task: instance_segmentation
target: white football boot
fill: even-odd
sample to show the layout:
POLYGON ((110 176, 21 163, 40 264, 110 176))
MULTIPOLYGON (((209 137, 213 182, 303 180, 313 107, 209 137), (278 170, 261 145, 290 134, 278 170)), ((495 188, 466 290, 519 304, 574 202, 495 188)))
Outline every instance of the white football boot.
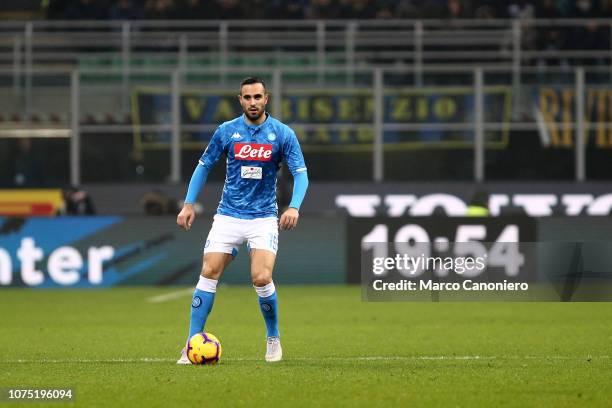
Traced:
POLYGON ((179 365, 187 365, 191 364, 190 360, 188 359, 187 352, 187 348, 185 347, 182 349, 181 356, 177 361, 176 364, 179 365))
POLYGON ((267 349, 265 359, 268 362, 276 362, 281 361, 282 357, 282 349, 279 337, 267 337, 267 349))

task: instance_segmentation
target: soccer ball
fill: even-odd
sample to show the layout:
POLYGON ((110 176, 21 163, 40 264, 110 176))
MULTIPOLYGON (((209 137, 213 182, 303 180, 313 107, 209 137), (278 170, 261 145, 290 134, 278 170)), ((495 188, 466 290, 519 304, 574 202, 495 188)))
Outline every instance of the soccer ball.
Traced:
POLYGON ((189 339, 187 347, 187 354, 188 358, 192 364, 203 365, 212 365, 218 363, 221 357, 222 349, 220 342, 215 336, 209 333, 197 333, 189 339))

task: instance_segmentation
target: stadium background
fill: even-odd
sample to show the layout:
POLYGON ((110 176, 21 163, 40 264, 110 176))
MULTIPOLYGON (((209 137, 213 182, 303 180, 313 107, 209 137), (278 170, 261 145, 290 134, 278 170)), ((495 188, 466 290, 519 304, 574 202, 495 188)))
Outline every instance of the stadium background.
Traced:
MULTIPOLYGON (((237 2, 146 2, 43 2, 7 2, 3 5, 0 134, 0 185, 5 188, 5 215, 28 214, 36 203, 52 203, 40 211, 124 217, 126 221, 145 214, 175 214, 194 166, 217 124, 239 115, 235 85, 246 74, 265 77, 271 93, 270 112, 296 129, 308 161, 311 186, 301 214, 321 226, 285 239, 296 282, 341 281, 346 272, 345 215, 464 215, 469 205, 487 206, 492 215, 525 213, 529 216, 608 216, 611 145, 610 25, 607 3, 541 3, 451 2, 272 2, 246 6, 237 2), (42 198, 19 195, 19 189, 61 189, 68 206, 52 191, 42 198), (314 248, 309 242, 326 242, 318 266, 303 248, 314 248), (417 202, 391 209, 394 195, 413 197, 417 202)), ((165 257, 175 268, 159 260, 159 249, 177 240, 195 242, 172 230, 156 231, 169 219, 139 219, 132 241, 122 243, 112 236, 90 240, 90 245, 126 246, 166 237, 149 252, 141 251, 138 259, 157 271, 160 280, 143 279, 143 283, 182 283, 199 268, 197 250, 165 257), (177 255, 189 260, 174 262, 177 255)), ((202 199, 207 216, 214 211, 224 176, 224 166, 216 166, 202 199)), ((281 203, 286 202, 291 186, 285 171, 280 184, 281 203)), ((16 266, 19 240, 3 245, 16 266)), ((32 230, 34 236, 61 227, 52 223, 32 230)), ((138 258, 124 257, 120 260, 128 267, 138 258)), ((76 245, 83 235, 64 242, 76 245)), ((49 242, 46 257, 58 243, 49 242)), ((17 272, 10 285, 21 284, 17 272)), ((20 237, 10 226, 3 229, 20 237)))
MULTIPOLYGON (((521 241, 610 240, 612 117, 612 3, 607 1, 367 0, 216 1, 182 0, 63 0, 29 1, 5 0, 0 6, 0 278, 7 343, 32 334, 10 318, 8 310, 26 312, 39 295, 53 314, 39 325, 73 327, 64 336, 76 338, 81 326, 69 323, 80 315, 53 304, 82 308, 89 296, 104 304, 101 312, 115 310, 107 302, 131 305, 132 298, 173 292, 172 285, 193 286, 200 267, 200 250, 224 180, 224 166, 217 164, 200 199, 203 211, 190 233, 179 231, 174 221, 193 168, 217 124, 238 115, 237 83, 248 74, 264 77, 271 95, 269 111, 296 130, 308 164, 310 184, 297 231, 282 234, 274 281, 292 285, 287 291, 301 309, 311 295, 307 285, 330 284, 311 300, 321 308, 354 309, 376 321, 380 312, 360 303, 359 290, 344 284, 359 282, 351 260, 363 237, 347 233, 355 216, 393 225, 434 222, 454 234, 457 222, 468 222, 474 208, 482 217, 470 218, 489 228, 520 217, 521 241), (29 244, 43 251, 35 257, 34 271, 24 267, 23 248, 29 244), (146 293, 117 287, 89 293, 78 289, 137 285, 146 293)), ((612 336, 602 323, 610 313, 608 305, 594 305, 589 309, 527 309, 492 306, 488 315, 468 304, 453 311, 492 322, 485 333, 503 332, 502 324, 517 320, 535 334, 542 318, 551 321, 542 331, 555 338, 572 329, 562 324, 564 317, 578 325, 587 314, 600 316, 576 341, 557 347, 537 336, 514 349, 507 343, 480 338, 486 346, 453 349, 440 344, 402 343, 392 318, 416 310, 422 313, 423 334, 439 335, 434 327, 453 327, 458 344, 475 322, 466 320, 463 328, 454 327, 451 309, 398 305, 385 308, 387 319, 364 328, 349 318, 355 332, 388 333, 394 338, 375 352, 360 344, 324 364, 346 364, 350 356, 396 356, 396 367, 374 367, 376 375, 414 369, 401 364, 466 355, 467 371, 481 367, 478 355, 510 352, 550 365, 551 372, 575 367, 583 356, 600 355, 600 370, 610 368, 606 346, 612 336), (413 356, 399 351, 408 344, 413 356)), ((610 388, 600 385, 602 371, 578 371, 579 382, 573 386, 561 375, 556 395, 527 394, 517 404, 536 402, 557 405, 580 404, 583 391, 593 405, 604 405, 610 388)), ((173 359, 177 331, 161 332, 157 347, 149 355, 133 345, 121 350, 111 347, 94 362, 145 361, 153 355, 164 365, 173 359)), ((257 353, 230 324, 212 319, 214 329, 226 333, 229 368, 243 360, 248 369, 257 353)), ((0 362, 10 371, 0 386, 14 386, 32 374, 30 385, 48 385, 50 376, 16 364, 22 357, 6 349, 0 362)), ((183 331, 189 294, 185 292, 143 330, 165 324, 183 331)), ((250 283, 244 252, 222 277, 232 300, 250 283)), ((74 363, 59 337, 42 358, 65 366, 74 363)), ((452 399, 410 399, 395 383, 398 398, 388 402, 457 403, 452 399)), ((497 403, 508 395, 483 392, 465 405, 497 403)), ((284 170, 279 183, 279 201, 287 205, 292 183, 284 170)), ((132 345, 136 338, 127 325, 116 330, 116 344, 132 345)), ((345 384, 358 383, 372 373, 362 360, 345 384)), ((441 362, 432 369, 448 381, 455 372, 441 362)), ((298 319, 302 325, 292 333, 310 335, 308 318, 298 319)), ((500 381, 516 368, 512 359, 499 374, 500 381)), ((88 386, 63 373, 56 385, 69 377, 87 394, 88 386)), ((117 396, 116 403, 131 404, 135 401, 117 396)), ((285 403, 295 389, 286 385, 285 403)), ((528 366, 529 375, 538 376, 538 368, 528 366)), ((335 332, 339 350, 344 334, 335 332)), ((327 348, 323 336, 312 341, 327 348)), ((312 391, 329 389, 318 383, 312 391)))

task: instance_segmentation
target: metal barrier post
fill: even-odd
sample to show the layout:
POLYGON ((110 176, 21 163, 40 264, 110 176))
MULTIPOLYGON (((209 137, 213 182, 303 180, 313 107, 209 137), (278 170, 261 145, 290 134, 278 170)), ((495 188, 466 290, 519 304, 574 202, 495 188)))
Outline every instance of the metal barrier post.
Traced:
POLYGON ((122 23, 122 52, 121 50, 122 58, 122 87, 121 108, 123 113, 129 112, 129 97, 130 75, 130 67, 131 63, 130 59, 131 49, 130 39, 131 31, 130 22, 126 21, 122 23))
POLYGON ((609 28, 608 26, 610 33, 609 39, 610 41, 610 46, 609 53, 610 51, 609 57, 610 61, 609 62, 609 81, 612 82, 612 19, 609 23, 609 28))
POLYGON ((32 53, 33 51, 32 47, 33 35, 33 22, 28 22, 25 27, 25 68, 26 72, 25 75, 25 96, 24 100, 25 106, 25 117, 28 122, 31 118, 32 108, 32 67, 33 57, 32 53))
POLYGON ((278 119, 282 121, 282 77, 281 70, 278 68, 273 69, 272 90, 272 115, 278 119))
POLYGON ((414 84, 418 87, 423 85, 423 37, 424 33, 423 22, 419 20, 415 22, 414 29, 414 84))
POLYGON ((20 36, 15 36, 13 43, 13 91, 15 95, 19 94, 21 87, 21 61, 22 57, 21 54, 22 42, 20 36))
POLYGON ((383 155, 384 151, 383 118, 383 111, 384 107, 383 102, 383 71, 381 68, 377 68, 373 71, 374 77, 374 134, 373 157, 373 178, 375 182, 382 182, 384 178, 384 159, 383 155))
POLYGON ((222 86, 226 85, 226 76, 228 61, 229 23, 226 21, 222 21, 219 26, 219 81, 222 86))
POLYGON ((326 61, 325 60, 325 30, 326 32, 325 21, 319 20, 316 25, 316 37, 317 59, 317 84, 322 85, 325 81, 325 76, 324 78, 326 61))
POLYGON ((181 132, 180 91, 181 93, 180 77, 181 73, 176 68, 172 73, 171 86, 172 90, 171 97, 171 106, 172 124, 170 157, 171 167, 170 182, 177 183, 181 181, 181 148, 180 144, 181 132))
POLYGON ((518 118, 520 114, 521 98, 521 45, 522 40, 521 29, 521 23, 518 19, 512 22, 513 51, 512 56, 512 81, 513 103, 512 116, 514 119, 518 118))
POLYGON ((74 69, 71 73, 71 127, 70 150, 70 181, 71 185, 76 186, 80 185, 81 181, 80 152, 80 127, 79 123, 80 113, 80 72, 74 69))
POLYGON ((188 38, 186 34, 182 34, 179 38, 179 48, 178 63, 178 67, 181 71, 185 70, 187 66, 188 54, 188 38))
POLYGON ((345 68, 346 82, 347 86, 353 86, 354 82, 355 53, 355 38, 357 30, 357 22, 352 21, 347 24, 346 28, 345 39, 345 68))
POLYGON ((586 139, 585 134, 584 107, 585 75, 584 67, 577 67, 575 73, 575 113, 576 117, 575 144, 575 173, 576 181, 582 182, 585 181, 585 143, 586 139))
POLYGON ((483 75, 483 71, 480 67, 474 69, 474 101, 475 105, 474 118, 474 180, 481 183, 484 179, 484 96, 483 75))

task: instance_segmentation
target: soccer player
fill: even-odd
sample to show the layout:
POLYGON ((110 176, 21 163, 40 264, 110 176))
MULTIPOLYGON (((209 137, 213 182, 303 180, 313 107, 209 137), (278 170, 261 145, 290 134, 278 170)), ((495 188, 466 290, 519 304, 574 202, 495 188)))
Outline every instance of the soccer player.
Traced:
MULTIPOLYGON (((210 231, 204 245, 203 266, 192 300, 189 337, 204 330, 206 320, 212 308, 218 281, 224 270, 236 255, 240 246, 246 241, 250 253, 252 282, 259 299, 260 309, 266 325, 267 336, 265 360, 269 362, 279 361, 283 358, 278 325, 278 306, 276 290, 272 278, 278 243, 278 229, 290 230, 296 227, 299 216, 299 209, 307 190, 308 180, 304 159, 296 136, 292 129, 271 116, 265 111, 268 97, 264 80, 254 77, 247 77, 241 83, 238 98, 244 114, 219 126, 201 157, 190 181, 184 205, 177 218, 177 224, 188 231, 195 220, 193 205, 212 167, 222 155, 226 155, 226 177, 222 196, 210 231), (287 210, 277 219, 276 176, 282 160, 286 161, 294 180, 292 199, 287 210)), ((184 348, 177 364, 190 364, 184 348)))

